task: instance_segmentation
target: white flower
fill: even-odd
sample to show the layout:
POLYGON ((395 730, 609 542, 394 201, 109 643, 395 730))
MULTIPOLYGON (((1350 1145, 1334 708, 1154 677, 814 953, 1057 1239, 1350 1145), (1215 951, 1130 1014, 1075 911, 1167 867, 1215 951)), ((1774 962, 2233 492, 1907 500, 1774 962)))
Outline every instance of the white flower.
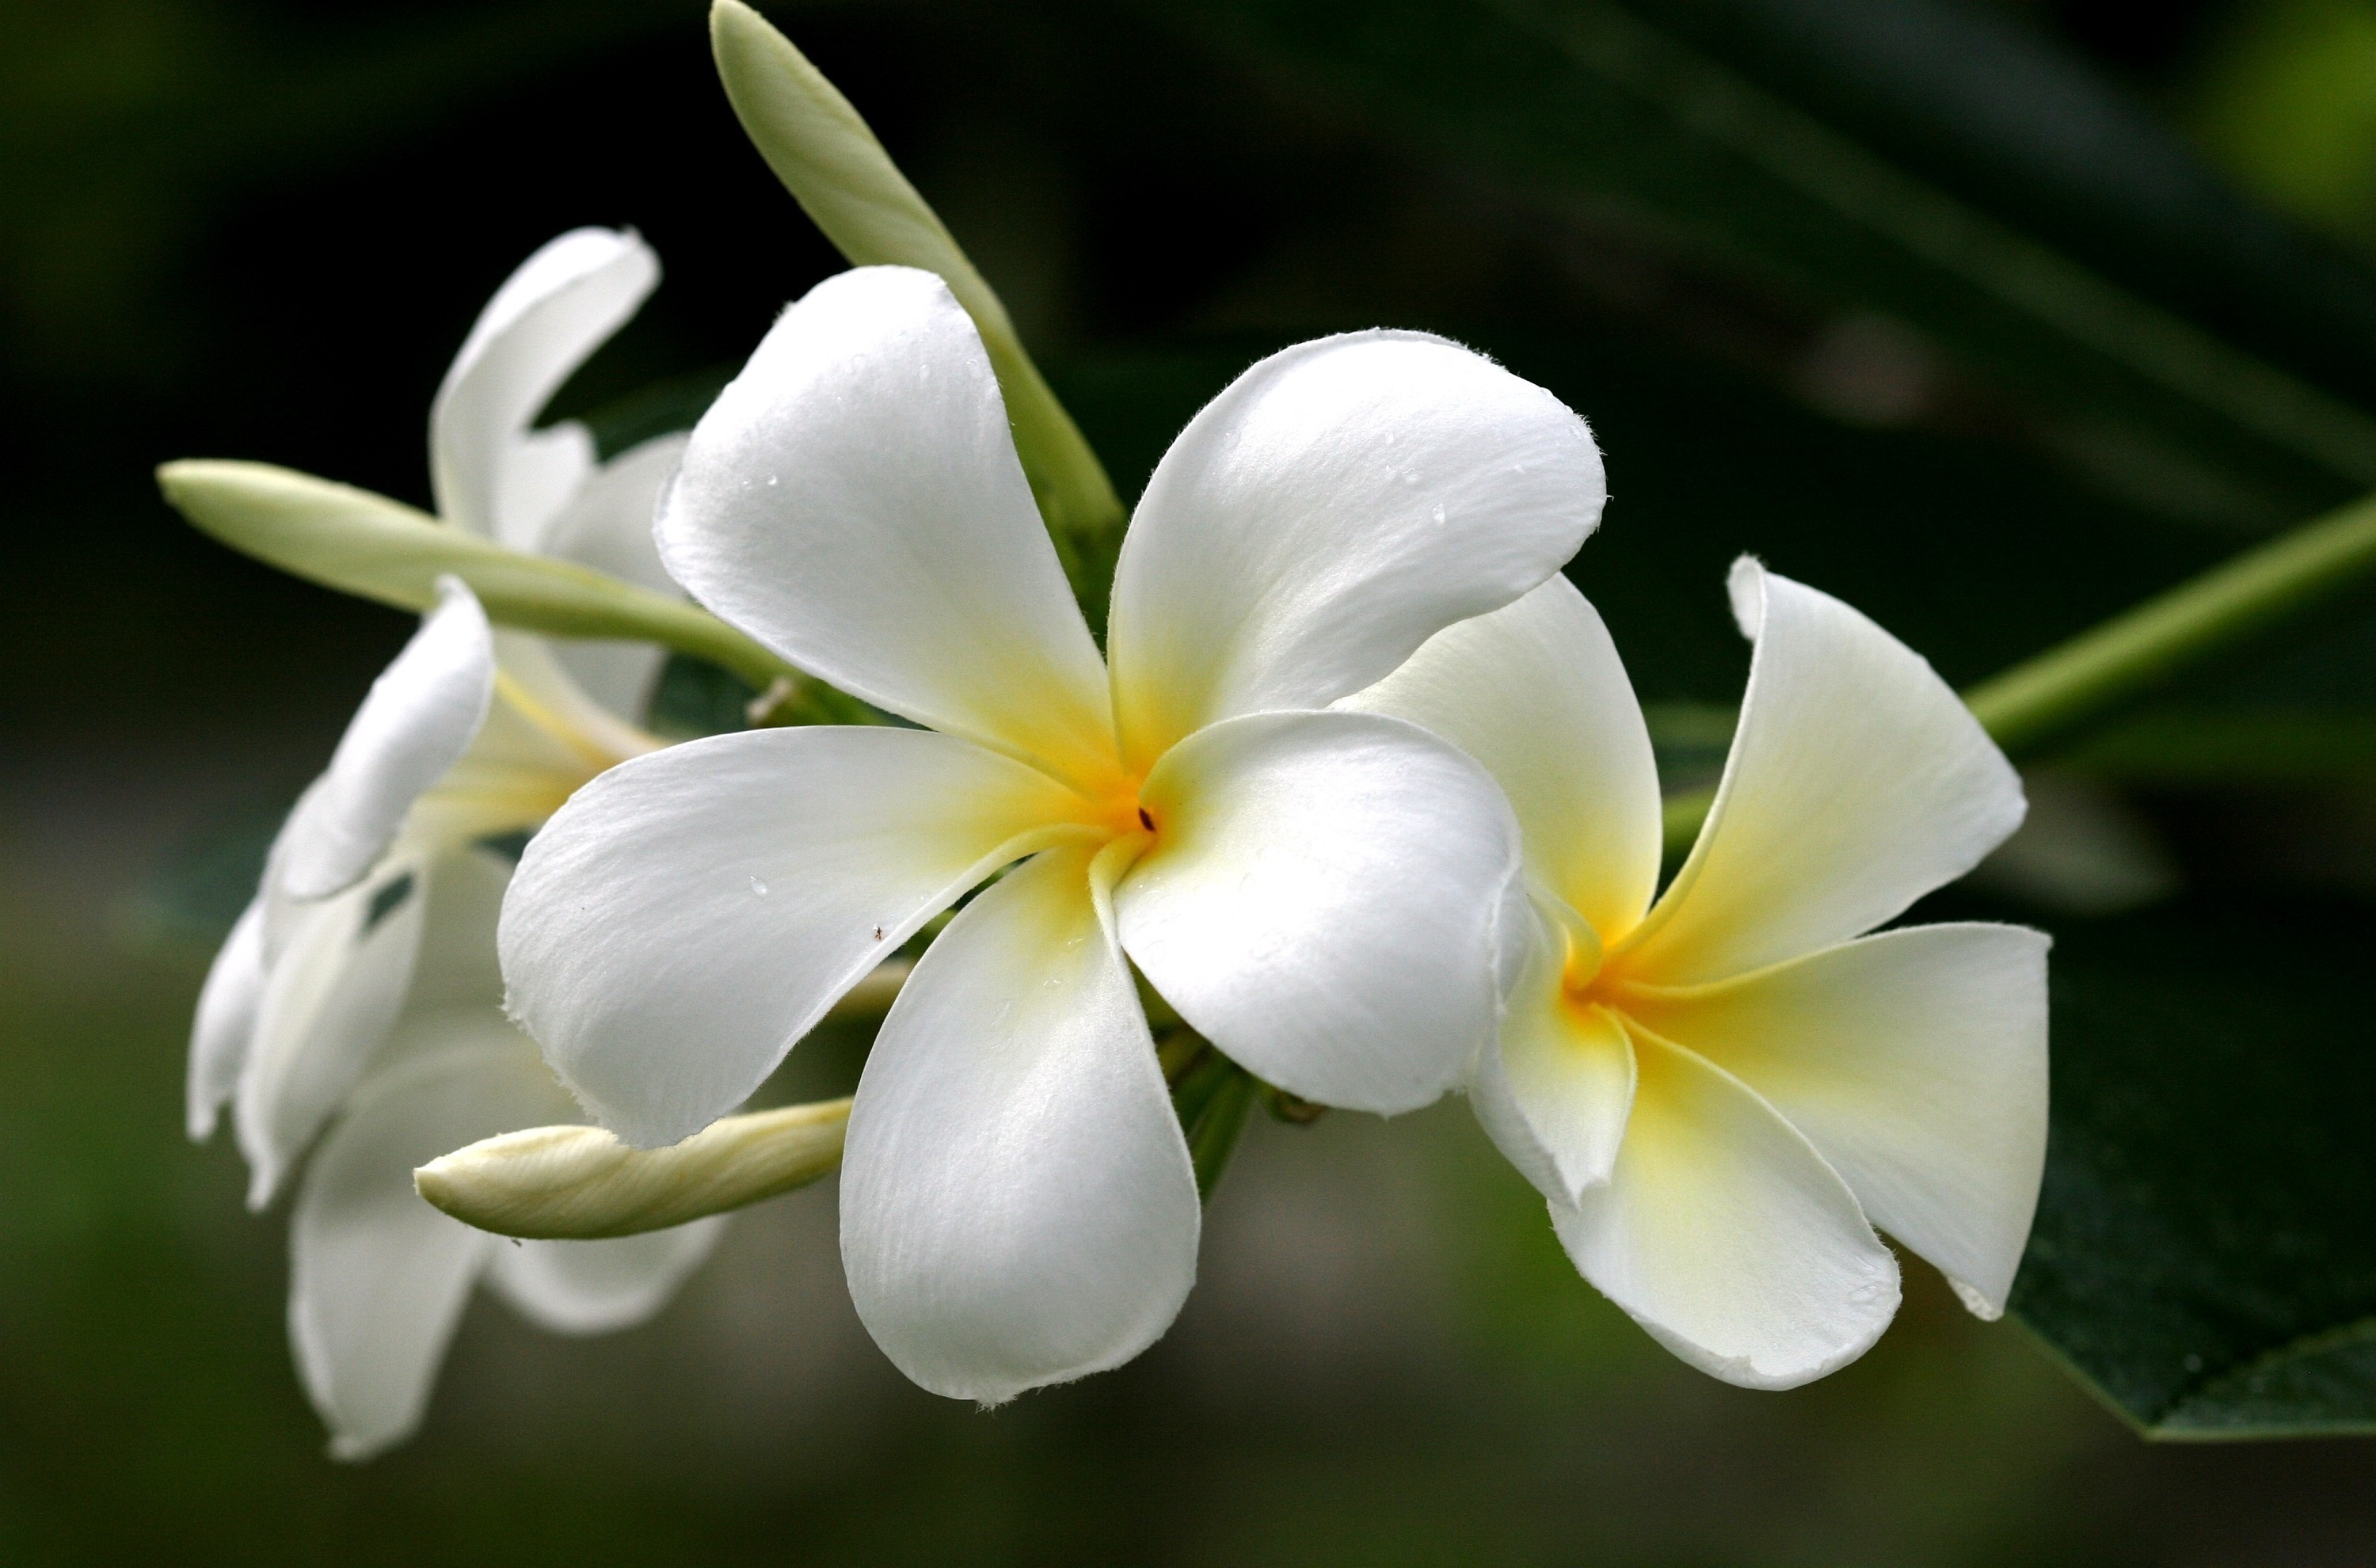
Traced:
MULTIPOLYGON (((199 999, 188 1076, 190 1134, 205 1139, 227 1099, 251 1170, 251 1206, 267 1204, 327 1123, 339 1119, 308 1168, 293 1229, 292 1328, 308 1389, 349 1457, 377 1450, 411 1431, 470 1282, 491 1265, 497 1287, 538 1322, 576 1332, 614 1326, 648 1313, 711 1242, 714 1226, 614 1243, 504 1247, 429 1208, 411 1191, 411 1167, 476 1137, 567 1116, 575 1109, 501 1010, 493 925, 509 865, 479 841, 532 829, 600 769, 658 744, 631 723, 658 667, 654 649, 594 644, 556 647, 530 636, 493 632, 466 588, 446 579, 438 606, 381 678, 275 841, 259 891, 220 953, 199 999)), ((448 374, 432 414, 432 468, 444 517, 518 548, 567 557, 657 588, 670 587, 648 535, 652 500, 683 447, 682 437, 648 443, 599 467, 582 426, 529 427, 552 390, 630 314, 657 279, 657 261, 634 235, 582 229, 544 246, 497 292, 448 374)))
POLYGON ((415 1194, 412 1170, 461 1145, 517 1129, 578 1120, 578 1110, 502 1008, 494 944, 496 918, 511 868, 497 853, 463 847, 431 861, 420 950, 402 1008, 359 1083, 307 1161, 292 1218, 290 1328, 305 1387, 331 1431, 333 1454, 362 1459, 409 1436, 420 1422, 442 1357, 474 1284, 482 1278, 530 1321, 557 1333, 584 1335, 626 1327, 654 1313, 714 1246, 723 1217, 613 1241, 517 1242, 470 1228, 434 1209, 415 1194))
POLYGON ((1069 594, 1020 469, 992 369, 967 315, 932 274, 883 267, 840 274, 789 310, 696 430, 658 525, 669 569, 699 600, 806 671, 928 730, 809 728, 724 735, 627 763, 575 797, 529 847, 505 907, 501 947, 514 1007, 578 1097, 622 1137, 649 1146, 686 1136, 747 1096, 836 998, 936 913, 1014 861, 933 944, 885 1020, 856 1092, 841 1187, 844 1265, 860 1314, 890 1357, 925 1388, 987 1402, 1122 1363, 1164 1332, 1191 1285, 1201 1214, 1189 1164, 1123 952, 1193 1026, 1252 1071, 1309 1099, 1385 1112, 1423 1105, 1455 1084, 1492 1024, 1494 922, 1515 868, 1515 830, 1491 780, 1455 750, 1400 719, 1314 710, 1385 675, 1442 626, 1505 604, 1554 572, 1597 522, 1602 469, 1585 424, 1549 395, 1447 341, 1368 331, 1290 348, 1249 370, 1186 427, 1150 481, 1117 566, 1107 667, 1069 594))
POLYGON ((1503 612, 1450 628, 1347 708, 1411 718, 1468 751, 1503 782, 1523 827, 1532 921, 1512 921, 1511 988, 1497 1045, 1481 1056, 1470 1088, 1479 1116, 1506 1156, 1549 1197, 1558 1232, 1581 1272, 1678 1355, 1729 1382, 1763 1389, 1792 1386, 1835 1370, 1872 1344, 1899 1301, 1897 1265, 1874 1224, 1944 1271, 1976 1313, 2000 1312, 2028 1233, 2042 1170, 2047 1096, 2046 946, 2041 932, 1993 924, 1936 924, 1863 935, 1971 867, 2022 820, 2018 778, 1960 701, 1922 659, 1850 607, 1742 559, 1730 576, 1735 616, 1756 647, 1738 730, 1714 806, 1690 857, 1657 902, 1661 810, 1649 739, 1626 676, 1595 612, 1569 584, 1555 579, 1503 612))

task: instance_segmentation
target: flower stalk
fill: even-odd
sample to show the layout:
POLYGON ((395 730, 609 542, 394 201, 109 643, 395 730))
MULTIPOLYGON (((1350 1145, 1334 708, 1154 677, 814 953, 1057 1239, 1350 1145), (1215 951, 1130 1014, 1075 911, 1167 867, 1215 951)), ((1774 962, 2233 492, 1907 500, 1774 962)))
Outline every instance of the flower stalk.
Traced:
POLYGON ((1165 1039, 1158 1053, 1171 1088, 1173 1105, 1188 1144, 1199 1197, 1207 1202, 1236 1148, 1250 1110, 1264 1085, 1191 1030, 1182 1028, 1165 1039))
MULTIPOLYGON (((2218 565, 1967 690, 1964 700, 1992 738, 2015 757, 2038 754, 2088 722, 2210 658, 2333 600, 2376 570, 2376 496, 2368 496, 2218 565)), ((1689 849, 1715 798, 1712 789, 1675 796, 1664 804, 1664 837, 1670 856, 1689 849)))

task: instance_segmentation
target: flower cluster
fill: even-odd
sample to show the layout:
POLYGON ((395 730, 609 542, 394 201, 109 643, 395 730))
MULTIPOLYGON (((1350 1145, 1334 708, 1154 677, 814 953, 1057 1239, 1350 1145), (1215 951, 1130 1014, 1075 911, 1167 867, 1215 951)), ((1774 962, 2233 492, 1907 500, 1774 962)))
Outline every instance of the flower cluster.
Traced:
MULTIPOLYGON (((1102 646, 1077 607, 1016 432, 1072 433, 945 233, 921 207, 812 67, 731 0, 719 24, 758 39, 736 70, 782 73, 801 135, 841 139, 778 167, 877 181, 866 201, 809 203, 853 255, 914 241, 928 266, 857 265, 790 305, 693 431, 600 462, 582 427, 532 425, 556 387, 654 286, 658 265, 633 234, 582 229, 540 250, 486 307, 435 401, 431 469, 446 527, 698 602, 738 640, 881 722, 752 729, 665 747, 639 727, 658 650, 499 632, 453 580, 289 820, 202 996, 190 1067, 193 1135, 231 1099, 261 1206, 315 1143, 297 1208, 292 1322, 308 1387, 350 1455, 408 1432, 474 1278, 558 1329, 615 1326, 654 1311, 713 1241, 715 1214, 830 1164, 840 1107, 718 1128, 852 988, 904 973, 848 1109, 839 1191, 842 1260, 856 1309, 884 1352, 923 1388, 987 1404, 1123 1363, 1165 1333, 1194 1281, 1202 1214, 1197 1170, 1149 1016, 1285 1097, 1388 1115, 1464 1090, 1491 1139, 1537 1188, 1576 1268, 1680 1356, 1736 1384, 1787 1388, 1860 1355, 1896 1310, 1898 1265, 1876 1227, 1942 1270, 1976 1313, 2002 1311, 2037 1201, 2046 1123, 2045 938, 1993 924, 1885 926, 2011 834, 2025 810, 2017 777, 1924 660, 1844 603, 1742 560, 1730 590, 1755 656, 1729 760, 1699 839, 1661 891, 1662 802, 1644 715, 1599 617, 1562 573, 1602 514, 1603 461, 1586 423, 1549 392, 1440 337, 1370 330, 1300 344, 1253 364, 1190 422, 1156 469, 1121 540, 1102 646), (470 1141, 577 1114, 616 1134, 497 1140, 563 1182, 578 1241, 502 1247, 416 1198, 411 1169, 470 1141), (933 931, 910 973, 892 957, 933 931)), ((468 1149, 440 1161, 423 1191, 492 1191, 468 1149)))

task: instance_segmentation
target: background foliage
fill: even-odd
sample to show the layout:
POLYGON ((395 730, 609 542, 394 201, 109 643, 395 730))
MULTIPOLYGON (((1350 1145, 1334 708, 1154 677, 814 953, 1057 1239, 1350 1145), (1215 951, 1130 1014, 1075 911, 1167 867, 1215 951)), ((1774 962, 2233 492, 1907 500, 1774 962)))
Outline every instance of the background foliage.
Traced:
MULTIPOLYGON (((1938 909, 2042 921, 2056 932, 2056 1119, 2046 1203, 2008 1326, 1970 1324, 1921 1269, 1902 1323, 1865 1361, 1806 1392, 1746 1396, 1676 1367, 1573 1277, 1532 1201, 1453 1106, 1395 1124, 1258 1125, 1215 1203, 1203 1288, 1173 1336, 1136 1367, 982 1418, 908 1388, 863 1340, 840 1294, 827 1194, 796 1194, 741 1221, 721 1258, 660 1322, 612 1341, 557 1343, 475 1307, 422 1440, 360 1472, 326 1464, 279 1332, 282 1223, 241 1214, 233 1154, 179 1142, 179 1058, 189 998, 256 837, 313 769, 405 622, 243 563, 172 520, 146 477, 162 457, 253 456, 423 500, 426 400, 477 304, 521 255, 572 223, 635 223, 671 268, 659 298, 561 397, 621 439, 697 405, 781 304, 837 265, 735 131, 687 0, 381 4, 340 12, 254 0, 108 0, 0 14, 0 423, 10 458, 11 631, 0 643, 0 1546, 14 1561, 609 1560, 1836 1562, 2365 1561, 2376 1536, 2368 1445, 2146 1449, 2056 1368, 2064 1362, 2127 1421, 2171 1437, 2364 1427, 2376 1418, 2376 1074, 2358 980, 2376 931, 2376 619, 2363 600, 2039 761, 2037 832, 1938 909)), ((1255 354, 1313 332, 1391 322, 1478 343, 1587 413, 1610 455, 1614 503, 1574 573, 1610 618, 1681 778, 1717 754, 1745 663, 1718 586, 1738 550, 1852 600, 1966 683, 2376 481, 2376 9, 2358 0, 2123 6, 1912 0, 1039 0, 1006 6, 850 2, 772 11, 861 107, 996 284, 1127 495, 1183 418, 1255 354)), ((849 1081, 855 1042, 802 1051, 784 1094, 849 1081)))

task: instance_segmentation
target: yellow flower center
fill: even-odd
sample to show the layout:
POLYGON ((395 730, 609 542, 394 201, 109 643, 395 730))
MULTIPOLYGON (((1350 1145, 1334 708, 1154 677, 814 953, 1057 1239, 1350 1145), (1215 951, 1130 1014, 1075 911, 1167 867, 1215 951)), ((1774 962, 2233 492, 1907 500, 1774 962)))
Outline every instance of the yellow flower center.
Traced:
POLYGON ((1601 1008, 1622 1016, 1627 1011, 1625 995, 1632 975, 1625 944, 1606 947, 1598 932, 1580 921, 1562 921, 1566 941, 1566 952, 1561 980, 1562 995, 1566 1004, 1579 1012, 1601 1008))
POLYGON ((1081 791, 1087 807, 1083 819, 1111 838, 1137 836, 1150 838, 1159 833, 1159 817, 1152 805, 1143 798, 1144 774, 1119 771, 1099 789, 1081 791))

